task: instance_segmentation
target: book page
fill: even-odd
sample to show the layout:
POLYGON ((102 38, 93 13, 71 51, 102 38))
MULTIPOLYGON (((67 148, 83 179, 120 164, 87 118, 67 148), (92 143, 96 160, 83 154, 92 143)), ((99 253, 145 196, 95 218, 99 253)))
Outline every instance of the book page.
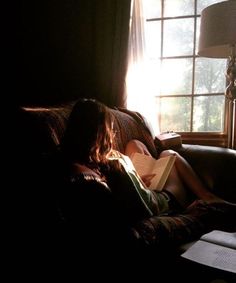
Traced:
POLYGON ((207 241, 213 243, 224 246, 229 248, 236 249, 236 233, 232 233, 218 230, 214 230, 209 233, 205 234, 201 237, 201 240, 207 241))
POLYGON ((150 190, 152 188, 159 190, 160 192, 163 188, 169 175, 173 165, 176 157, 172 155, 169 156, 160 158, 157 160, 156 161, 153 170, 152 168, 152 173, 153 173, 157 174, 154 176, 150 186, 150 190))
POLYGON ((135 153, 131 158, 132 161, 136 170, 141 177, 144 175, 151 174, 155 174, 155 175, 151 181, 151 185, 147 188, 152 189, 162 190, 163 187, 167 179, 175 160, 175 156, 171 155, 169 156, 156 159, 150 156, 138 153, 135 153))
POLYGON ((185 252, 181 255, 184 258, 209 266, 223 270, 231 272, 236 273, 236 250, 222 246, 211 243, 205 241, 199 240, 194 244, 185 252))
POLYGON ((140 176, 153 173, 152 172, 152 170, 156 161, 153 157, 146 155, 138 153, 134 153, 131 157, 131 160, 136 170, 140 176))

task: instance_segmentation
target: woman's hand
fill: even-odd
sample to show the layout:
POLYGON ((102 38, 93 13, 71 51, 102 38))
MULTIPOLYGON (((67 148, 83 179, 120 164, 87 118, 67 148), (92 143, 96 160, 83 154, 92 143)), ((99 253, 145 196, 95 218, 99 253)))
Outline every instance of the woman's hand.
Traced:
POLYGON ((141 176, 141 178, 142 180, 146 186, 147 187, 149 187, 151 183, 151 181, 156 174, 148 174, 141 176))

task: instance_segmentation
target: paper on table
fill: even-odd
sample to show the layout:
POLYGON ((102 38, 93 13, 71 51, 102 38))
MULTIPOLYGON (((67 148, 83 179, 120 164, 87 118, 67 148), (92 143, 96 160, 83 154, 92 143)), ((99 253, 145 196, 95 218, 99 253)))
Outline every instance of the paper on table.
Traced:
POLYGON ((223 234, 231 240, 231 246, 234 246, 233 241, 235 244, 236 238, 236 233, 229 233, 221 231, 217 231, 215 230, 210 233, 203 235, 201 239, 194 244, 185 252, 181 256, 187 259, 216 268, 227 271, 231 272, 236 273, 236 251, 234 248, 230 248, 225 245, 226 244, 222 245, 224 242, 227 243, 226 237, 223 242, 222 239, 223 234), (217 243, 214 243, 215 239, 218 239, 217 243), (221 241, 218 240, 221 236, 221 241), (211 238, 212 240, 212 242, 209 242, 211 238), (203 238, 207 238, 207 242, 205 239, 203 238))

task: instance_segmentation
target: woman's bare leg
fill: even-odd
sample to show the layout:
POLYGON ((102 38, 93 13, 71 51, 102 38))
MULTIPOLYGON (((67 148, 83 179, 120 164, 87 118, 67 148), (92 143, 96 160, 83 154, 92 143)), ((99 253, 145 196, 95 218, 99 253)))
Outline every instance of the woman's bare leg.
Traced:
MULTIPOLYGON (((171 180, 171 184, 176 182, 178 181, 175 180, 180 179, 185 189, 185 187, 191 191, 196 197, 203 200, 207 202, 214 202, 223 201, 223 200, 212 193, 206 188, 192 168, 188 162, 181 156, 178 153, 171 150, 166 150, 168 151, 163 151, 160 156, 164 156, 172 154, 176 155, 176 159, 173 170, 178 177, 174 177, 170 175, 169 179, 174 179, 172 180, 174 181, 171 180)), ((167 186, 165 189, 170 191, 171 192, 175 195, 177 199, 181 198, 185 198, 182 187, 181 190, 181 194, 178 190, 178 184, 175 185, 177 186, 172 185, 172 186, 168 184, 168 181, 166 185, 167 186), (179 198, 178 198, 178 194, 180 195, 179 198)), ((185 195, 187 195, 186 191, 185 195)))
MULTIPOLYGON (((170 173, 168 178, 165 184, 163 189, 172 193, 175 197, 182 207, 184 207, 188 206, 191 202, 189 194, 189 192, 183 182, 180 176, 176 166, 176 160, 175 162, 170 173)), ((176 153, 174 151, 166 150, 160 154, 160 157, 166 157, 164 156, 175 155, 176 157, 176 153)))
POLYGON ((129 141, 126 146, 125 151, 125 155, 129 156, 129 157, 133 156, 131 155, 136 152, 151 156, 151 155, 146 146, 146 145, 141 142, 142 141, 136 140, 135 139, 130 141, 129 141))
MULTIPOLYGON (((186 207, 190 202, 188 197, 188 193, 184 186, 184 185, 178 174, 175 164, 174 164, 171 171, 166 183, 164 187, 164 189, 172 193, 178 201, 179 202, 181 206, 186 207)), ((131 158, 132 154, 136 152, 148 155, 151 155, 147 148, 143 143, 138 140, 131 140, 126 146, 125 150, 125 154, 131 158)), ((160 155, 160 157, 163 157, 174 153, 170 151, 163 151, 160 155)))
MULTIPOLYGON (((191 201, 189 197, 189 192, 191 192, 199 199, 203 200, 207 202, 220 202, 225 200, 218 197, 212 193, 206 188, 192 168, 188 162, 181 156, 176 152, 172 150, 165 150, 161 152, 160 157, 171 155, 175 155, 176 159, 166 183, 163 189, 172 193, 180 204, 181 206, 185 207, 189 205, 191 201)), ((144 154, 151 155, 148 150, 146 146, 141 142, 137 140, 132 140, 126 145, 125 155, 131 156, 135 152, 143 153, 144 154)))

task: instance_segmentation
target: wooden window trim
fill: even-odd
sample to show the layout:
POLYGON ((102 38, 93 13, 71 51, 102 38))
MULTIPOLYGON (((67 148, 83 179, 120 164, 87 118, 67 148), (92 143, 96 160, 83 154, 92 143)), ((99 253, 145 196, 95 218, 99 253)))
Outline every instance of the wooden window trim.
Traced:
POLYGON ((181 135, 183 145, 184 144, 195 144, 211 146, 227 147, 227 134, 223 133, 211 133, 207 132, 201 133, 195 133, 179 132, 180 136, 181 135))

